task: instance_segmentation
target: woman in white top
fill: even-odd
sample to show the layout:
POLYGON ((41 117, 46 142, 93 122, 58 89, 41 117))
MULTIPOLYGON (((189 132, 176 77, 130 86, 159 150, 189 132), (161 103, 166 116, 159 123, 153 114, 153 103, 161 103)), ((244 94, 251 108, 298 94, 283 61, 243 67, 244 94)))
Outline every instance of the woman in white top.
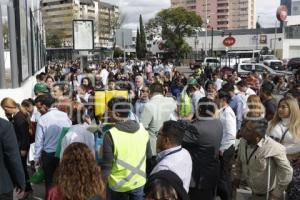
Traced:
POLYGON ((284 145, 286 148, 287 155, 290 161, 293 168, 294 168, 294 172, 293 179, 288 188, 287 193, 288 200, 293 200, 300 199, 300 110, 297 102, 295 98, 289 97, 285 97, 279 101, 278 107, 273 119, 270 121, 268 129, 268 134, 276 140, 284 145))

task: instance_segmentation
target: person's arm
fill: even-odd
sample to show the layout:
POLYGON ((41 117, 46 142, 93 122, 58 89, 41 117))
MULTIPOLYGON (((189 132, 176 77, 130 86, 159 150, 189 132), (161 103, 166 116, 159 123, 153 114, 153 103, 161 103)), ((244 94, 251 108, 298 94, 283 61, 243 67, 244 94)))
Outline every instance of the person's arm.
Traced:
POLYGON ((0 131, 3 131, 3 136, 1 140, 2 142, 1 147, 2 145, 5 163, 5 164, 13 182, 16 188, 23 190, 25 189, 25 176, 22 164, 19 150, 15 133, 13 126, 9 123, 5 123, 6 127, 5 126, 3 130, 0 131))
POLYGON ((152 112, 150 110, 149 105, 147 105, 149 103, 146 103, 146 105, 145 104, 144 109, 142 113, 140 118, 140 122, 142 123, 146 130, 147 129, 148 129, 153 117, 152 116, 152 112))
POLYGON ((20 145, 21 155, 24 156, 22 152, 25 152, 25 155, 29 149, 29 127, 28 122, 26 122, 24 118, 18 117, 15 122, 16 124, 17 131, 20 137, 20 145))
POLYGON ((224 132, 221 144, 220 150, 222 153, 226 150, 224 145, 230 140, 235 140, 236 138, 236 119, 235 115, 225 111, 225 119, 226 117, 225 123, 221 124, 223 125, 224 132))
POLYGON ((35 162, 39 162, 41 155, 41 154, 43 147, 43 139, 44 135, 43 128, 39 122, 37 125, 35 139, 35 145, 34 158, 35 162))
POLYGON ((290 182, 291 182, 293 174, 293 170, 291 166, 290 167, 290 163, 287 158, 285 150, 282 147, 279 151, 278 149, 278 153, 272 157, 268 158, 271 159, 275 162, 276 168, 276 185, 274 189, 271 193, 274 196, 280 198, 284 191, 287 187, 290 182))
POLYGON ((237 101, 237 105, 236 105, 237 107, 236 112, 237 126, 237 130, 240 130, 243 119, 243 103, 240 99, 240 101, 237 101))
POLYGON ((113 162, 114 158, 114 149, 112 137, 110 133, 109 132, 105 134, 103 142, 102 150, 103 154, 103 158, 101 164, 102 171, 104 180, 107 181, 108 181, 108 178, 111 172, 113 162))

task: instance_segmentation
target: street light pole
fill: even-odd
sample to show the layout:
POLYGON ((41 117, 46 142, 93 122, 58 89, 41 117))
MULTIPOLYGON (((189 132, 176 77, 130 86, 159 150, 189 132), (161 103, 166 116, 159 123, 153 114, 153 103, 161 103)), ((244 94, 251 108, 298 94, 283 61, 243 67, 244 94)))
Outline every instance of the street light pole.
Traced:
POLYGON ((275 35, 274 48, 274 54, 276 57, 276 49, 277 35, 277 21, 276 19, 275 26, 275 35))

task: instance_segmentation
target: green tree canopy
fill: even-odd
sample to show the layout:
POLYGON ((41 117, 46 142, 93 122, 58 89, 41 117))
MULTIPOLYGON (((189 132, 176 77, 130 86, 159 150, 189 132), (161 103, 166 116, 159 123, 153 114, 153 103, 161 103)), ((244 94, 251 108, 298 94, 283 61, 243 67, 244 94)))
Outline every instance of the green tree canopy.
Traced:
POLYGON ((184 8, 180 7, 172 8, 161 10, 153 19, 149 20, 146 27, 147 33, 152 33, 156 34, 159 30, 164 41, 166 39, 165 46, 169 52, 172 52, 176 58, 182 57, 186 53, 192 49, 187 48, 187 44, 184 39, 184 36, 191 34, 195 28, 202 26, 202 21, 201 17, 194 12, 188 11, 184 8))
POLYGON ((147 50, 146 38, 145 29, 144 31, 144 26, 142 16, 141 14, 139 18, 140 28, 140 49, 141 53, 140 54, 141 58, 145 58, 147 50))
POLYGON ((48 32, 46 35, 46 43, 47 47, 54 48, 58 48, 62 47, 63 38, 63 34, 59 33, 48 32))
POLYGON ((3 32, 2 30, 4 41, 4 49, 8 49, 9 47, 9 34, 8 23, 6 20, 3 24, 3 32))
POLYGON ((141 57, 141 47, 140 34, 139 29, 137 29, 136 44, 136 55, 139 60, 141 57))

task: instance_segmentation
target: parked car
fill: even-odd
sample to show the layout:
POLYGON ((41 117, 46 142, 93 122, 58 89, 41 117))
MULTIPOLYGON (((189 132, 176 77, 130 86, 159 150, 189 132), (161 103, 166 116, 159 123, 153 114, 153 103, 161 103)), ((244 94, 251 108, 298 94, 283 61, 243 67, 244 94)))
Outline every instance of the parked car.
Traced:
POLYGON ((300 58, 291 58, 287 64, 287 68, 288 70, 293 72, 294 73, 298 70, 300 70, 300 58))
POLYGON ((261 55, 259 59, 260 63, 262 63, 267 66, 273 69, 274 70, 281 71, 285 70, 283 63, 284 62, 280 60, 273 55, 261 55))
POLYGON ((260 74, 264 73, 264 72, 268 73, 272 76, 288 76, 293 75, 289 72, 283 71, 277 71, 263 64, 259 63, 241 63, 240 65, 239 63, 237 70, 238 74, 242 77, 246 77, 250 72, 255 71, 259 73, 260 74))
POLYGON ((201 59, 196 59, 190 63, 190 69, 193 70, 194 70, 201 67, 202 65, 203 60, 201 59))

